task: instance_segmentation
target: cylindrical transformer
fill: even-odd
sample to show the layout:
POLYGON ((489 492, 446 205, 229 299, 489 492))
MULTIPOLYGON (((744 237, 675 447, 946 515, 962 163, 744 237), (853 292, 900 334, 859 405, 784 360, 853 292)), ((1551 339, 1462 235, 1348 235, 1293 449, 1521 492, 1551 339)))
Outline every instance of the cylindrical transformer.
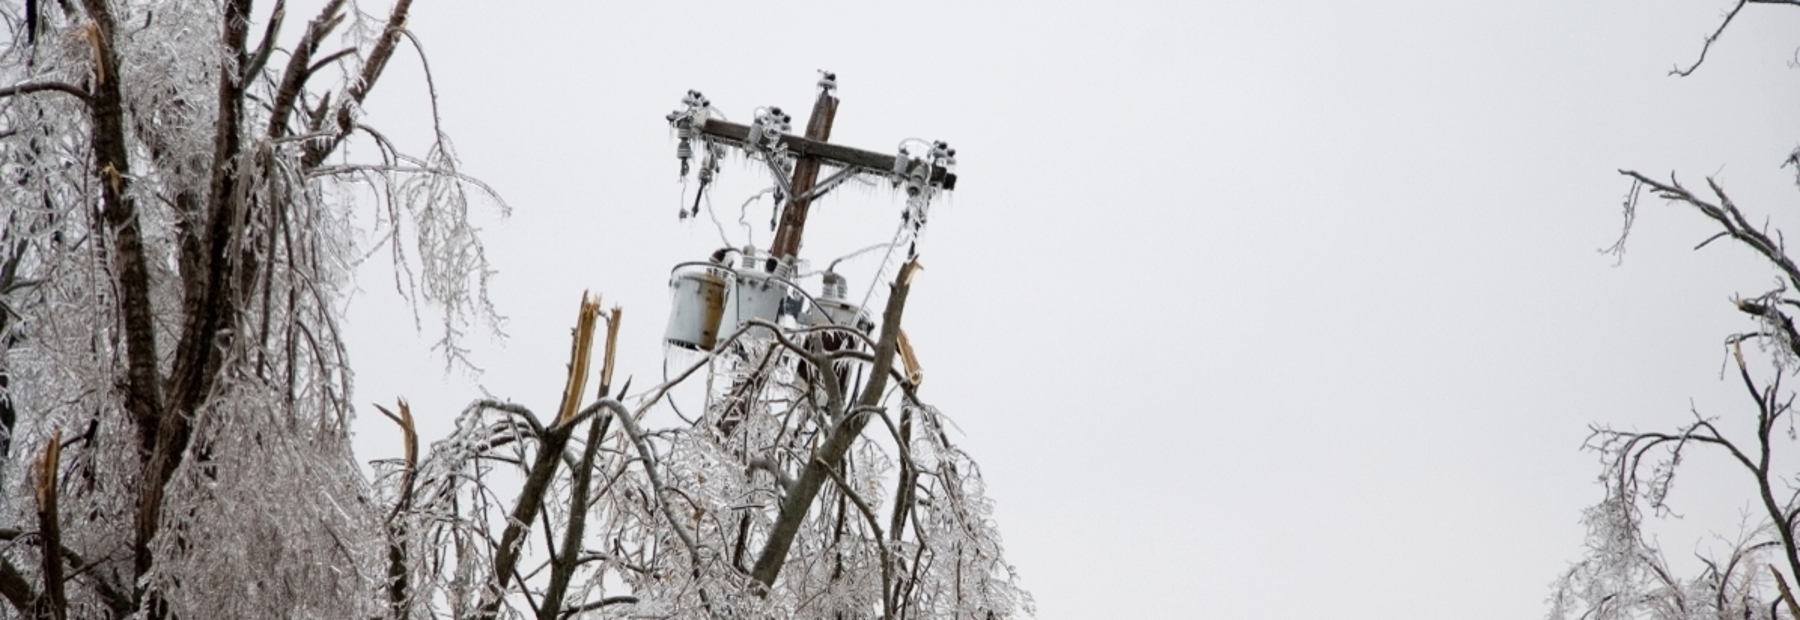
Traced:
POLYGON ((831 324, 851 327, 864 333, 869 333, 873 327, 873 322, 867 313, 862 311, 858 306, 846 300, 848 288, 846 280, 840 275, 834 272, 827 271, 824 275, 821 294, 809 318, 810 325, 824 325, 831 324))
POLYGON ((784 301, 789 295, 789 286, 777 276, 754 268, 739 269, 734 279, 731 292, 725 303, 723 326, 727 333, 734 333, 755 318, 778 324, 784 301))
POLYGON ((712 265, 701 263, 687 263, 676 267, 670 279, 671 307, 664 338, 668 344, 693 350, 710 351, 716 344, 720 325, 727 303, 728 271, 712 265))

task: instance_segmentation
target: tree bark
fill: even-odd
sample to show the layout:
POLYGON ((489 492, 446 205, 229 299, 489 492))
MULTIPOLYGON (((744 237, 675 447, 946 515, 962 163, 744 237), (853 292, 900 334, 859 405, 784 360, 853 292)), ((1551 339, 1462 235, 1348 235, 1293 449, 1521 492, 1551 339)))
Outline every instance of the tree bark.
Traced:
POLYGON ((219 68, 218 103, 211 177, 206 212, 209 224, 200 244, 207 249, 200 265, 204 287, 198 298, 190 297, 184 309, 184 325, 168 385, 169 400, 160 408, 141 486, 137 517, 136 574, 140 578, 152 567, 150 545, 159 529, 165 487, 179 465, 190 438, 194 414, 210 390, 220 367, 221 334, 235 322, 237 301, 230 287, 233 272, 226 251, 240 218, 237 210, 243 206, 236 198, 244 90, 241 69, 245 60, 245 42, 248 30, 250 0, 232 0, 224 7, 222 43, 231 55, 229 65, 219 68))
POLYGON ((60 465, 60 432, 53 432, 40 459, 37 486, 37 516, 42 547, 43 604, 52 620, 67 620, 68 606, 64 582, 61 534, 57 503, 58 485, 58 469, 60 465))
POLYGON ((127 155, 117 57, 112 45, 115 26, 106 0, 82 0, 92 24, 88 35, 94 38, 95 67, 90 110, 94 165, 100 176, 101 211, 105 224, 112 231, 115 278, 119 291, 117 302, 124 324, 127 367, 126 404, 138 427, 140 447, 146 457, 152 450, 162 402, 153 310, 150 300, 150 280, 135 204, 127 192, 133 178, 127 155))

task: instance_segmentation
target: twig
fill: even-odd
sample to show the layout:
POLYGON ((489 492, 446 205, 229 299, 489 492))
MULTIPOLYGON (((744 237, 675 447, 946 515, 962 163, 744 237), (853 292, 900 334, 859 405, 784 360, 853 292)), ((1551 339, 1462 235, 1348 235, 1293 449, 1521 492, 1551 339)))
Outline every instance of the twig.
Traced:
POLYGON ((858 508, 874 534, 873 538, 879 549, 882 559, 883 587, 883 618, 892 617, 892 600, 888 593, 891 589, 892 556, 884 539, 884 534, 871 508, 864 499, 851 488, 834 467, 821 465, 840 489, 858 508))
POLYGON ((1692 74, 1704 61, 1711 46, 1722 34, 1736 16, 1750 0, 1739 0, 1735 6, 1730 10, 1712 34, 1706 36, 1698 58, 1686 69, 1678 67, 1670 70, 1669 75, 1684 77, 1692 74))
MULTIPOLYGON (((615 413, 640 455, 646 475, 652 486, 652 491, 657 497, 657 504, 670 526, 684 546, 689 556, 693 574, 697 577, 702 573, 702 559, 698 550, 699 546, 692 533, 682 524, 668 500, 668 488, 660 477, 660 463, 648 446, 643 432, 632 415, 628 415, 617 401, 608 399, 597 403, 615 409, 615 413)), ((715 612, 710 596, 704 587, 697 590, 710 614, 715 612)), ((653 404, 657 401, 653 399, 648 402, 653 404)))
MULTIPOLYGON (((332 137, 310 145, 302 159, 302 169, 314 169, 325 160, 351 132, 354 122, 353 108, 361 105, 380 76, 396 48, 400 36, 405 27, 411 0, 398 0, 391 11, 386 26, 364 65, 362 74, 351 85, 344 97, 337 105, 332 119, 337 125, 332 137)), ((322 115, 314 120, 316 125, 327 119, 322 115)))
POLYGON ((1620 174, 1633 179, 1635 184, 1646 186, 1663 199, 1688 204, 1719 224, 1730 237, 1743 243, 1774 264, 1795 288, 1800 289, 1800 268, 1782 250, 1779 244, 1765 233, 1749 223, 1715 180, 1707 178, 1708 185, 1718 200, 1717 204, 1696 195, 1681 185, 1672 175, 1668 183, 1659 182, 1635 171, 1619 170, 1620 174))

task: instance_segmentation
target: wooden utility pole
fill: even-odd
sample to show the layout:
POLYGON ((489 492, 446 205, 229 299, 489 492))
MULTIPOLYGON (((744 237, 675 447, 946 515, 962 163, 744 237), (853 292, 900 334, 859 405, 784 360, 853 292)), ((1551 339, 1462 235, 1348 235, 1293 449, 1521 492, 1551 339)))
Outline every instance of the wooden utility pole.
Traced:
MULTIPOLYGON (((777 140, 797 157, 770 255, 784 261, 797 259, 811 202, 833 188, 836 182, 854 173, 863 172, 885 175, 909 173, 917 169, 912 166, 930 166, 922 171, 928 184, 947 190, 955 189, 956 175, 940 165, 921 160, 904 159, 899 154, 887 154, 831 144, 829 139, 839 102, 834 93, 834 76, 826 74, 808 121, 804 137, 782 133, 777 140), (838 166, 841 170, 821 185, 818 179, 822 164, 838 166)), ((710 118, 692 128, 707 138, 743 144, 748 142, 753 132, 751 126, 710 118)))
MULTIPOLYGON (((821 163, 817 155, 800 155, 796 162, 790 187, 791 191, 782 214, 771 252, 778 260, 791 261, 797 257, 806 219, 812 198, 809 194, 816 183, 821 163)), ((821 88, 810 115, 805 134, 805 139, 821 142, 828 142, 839 101, 834 95, 832 88, 821 88)))
MULTIPOLYGON (((685 174, 694 150, 690 141, 698 136, 704 143, 706 158, 701 171, 714 170, 718 143, 737 145, 768 165, 785 196, 766 270, 784 278, 792 272, 776 270, 775 260, 792 265, 797 260, 811 203, 851 177, 862 175, 885 178, 906 189, 909 219, 921 217, 923 204, 938 190, 955 189, 954 151, 942 142, 930 144, 928 153, 911 153, 903 146, 893 155, 851 148, 829 142, 839 102, 834 94, 836 77, 826 72, 819 83, 820 89, 803 136, 786 134, 788 118, 777 109, 760 112, 751 126, 710 118, 710 104, 697 91, 689 91, 685 109, 669 115, 668 120, 678 129, 681 142, 677 152, 685 174), (821 180, 823 165, 837 169, 821 180), (789 155, 794 158, 791 172, 785 166, 789 155)), ((869 410, 880 404, 901 341, 900 321, 917 261, 903 263, 886 303, 879 335, 867 334, 860 341, 828 332, 815 341, 832 351, 859 345, 874 336, 871 374, 852 404, 845 394, 845 380, 831 381, 834 371, 827 355, 809 356, 795 365, 816 369, 827 387, 831 424, 821 443, 811 449, 795 481, 786 483, 778 512, 749 575, 766 587, 774 586, 810 508, 829 479, 844 484, 838 473, 869 419, 869 410)), ((733 392, 763 389, 752 374, 735 376, 733 392)), ((751 268, 737 270, 725 267, 743 281, 767 283, 768 277, 751 268)), ((762 325, 778 330, 774 308, 767 308, 762 325)), ((739 402, 727 405, 728 411, 748 409, 739 402)), ((743 555, 742 533, 733 564, 743 555)), ((910 219, 915 231, 922 219, 910 219)), ((743 533, 749 522, 746 517, 739 529, 743 533)), ((888 578, 884 556, 884 585, 888 578)), ((883 536, 874 525, 877 541, 883 536)), ((762 260, 760 253, 744 252, 762 260)), ((843 326, 863 330, 868 327, 843 326)))

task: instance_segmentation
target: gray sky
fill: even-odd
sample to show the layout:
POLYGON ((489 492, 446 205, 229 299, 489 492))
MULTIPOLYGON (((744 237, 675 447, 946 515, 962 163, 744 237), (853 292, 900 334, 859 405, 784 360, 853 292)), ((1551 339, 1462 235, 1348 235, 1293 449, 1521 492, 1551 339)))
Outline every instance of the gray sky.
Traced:
MULTIPOLYGON (((441 436, 455 412, 484 389, 544 411, 558 399, 576 302, 588 288, 625 307, 622 366, 642 386, 659 378, 668 268, 719 245, 711 223, 678 222, 676 145, 662 117, 693 87, 738 121, 763 104, 781 106, 803 123, 818 68, 838 72, 842 102, 832 141, 887 152, 905 138, 945 139, 959 150, 960 190, 935 208, 905 323, 925 366, 924 394, 960 424, 962 445, 982 464, 1008 553, 1045 618, 1334 615, 1342 617, 1540 617, 1549 582, 1581 552, 1580 509, 1600 498, 1595 456, 1577 451, 1592 421, 1650 430, 1686 420, 1689 405, 1742 422, 1742 388, 1720 381, 1725 334, 1749 327, 1727 300, 1774 287, 1774 273, 1734 246, 1689 250, 1712 232, 1696 213, 1646 199, 1622 266, 1595 251, 1618 236, 1625 167, 1699 186, 1715 174, 1749 212, 1800 231, 1793 172, 1778 167, 1798 140, 1800 9, 1749 7, 1693 78, 1667 78, 1668 68, 1692 61, 1728 1, 1579 0, 1494 3, 1386 2, 1015 4, 804 4, 424 3, 410 22, 429 54, 444 122, 469 172, 495 186, 515 209, 509 220, 483 214, 496 299, 509 339, 469 338, 484 375, 448 374, 413 327, 382 268, 365 268, 349 326, 360 403, 406 396, 441 436)), ((885 241, 902 203, 884 188, 851 189, 820 204, 803 253, 817 264, 858 246, 885 241)), ((1731 535, 1748 496, 1722 463, 1700 459, 1677 504, 1688 517, 1660 540, 1684 559, 1708 529, 1731 535)), ((399 55, 368 107, 369 120, 404 144, 424 145, 430 109, 416 56, 399 55)), ((397 455, 399 443, 380 416, 364 415, 358 425, 361 458, 397 455)), ((763 173, 728 164, 714 207, 732 214, 763 173)))

